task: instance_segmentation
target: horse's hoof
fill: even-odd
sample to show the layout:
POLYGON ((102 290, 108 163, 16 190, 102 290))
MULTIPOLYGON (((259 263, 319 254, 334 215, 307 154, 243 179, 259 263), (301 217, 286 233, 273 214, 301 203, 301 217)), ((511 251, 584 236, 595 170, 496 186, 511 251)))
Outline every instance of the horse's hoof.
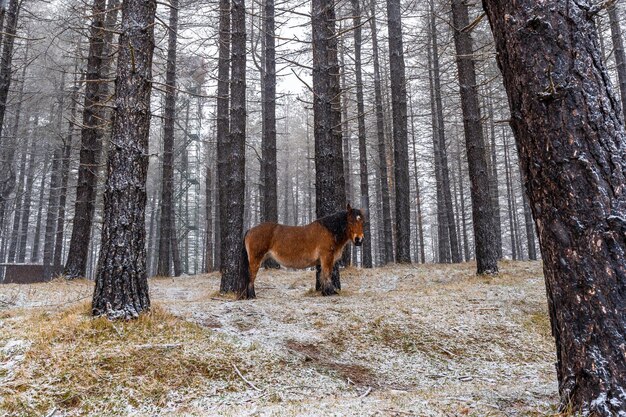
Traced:
POLYGON ((338 295, 338 293, 335 289, 333 286, 329 287, 323 288, 322 293, 323 296, 327 296, 338 295))
POLYGON ((247 291, 247 299, 256 299, 256 296, 254 288, 248 288, 247 291))

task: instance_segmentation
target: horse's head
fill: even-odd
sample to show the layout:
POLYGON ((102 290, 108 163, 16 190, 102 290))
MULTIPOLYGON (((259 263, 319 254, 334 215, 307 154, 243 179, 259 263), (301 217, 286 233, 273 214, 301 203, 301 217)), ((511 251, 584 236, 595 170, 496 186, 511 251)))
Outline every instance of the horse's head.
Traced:
POLYGON ((347 231, 349 239, 353 242, 355 246, 360 246, 363 244, 364 234, 363 228, 364 224, 364 215, 361 209, 353 209, 348 203, 347 208, 348 220, 348 224, 347 231))

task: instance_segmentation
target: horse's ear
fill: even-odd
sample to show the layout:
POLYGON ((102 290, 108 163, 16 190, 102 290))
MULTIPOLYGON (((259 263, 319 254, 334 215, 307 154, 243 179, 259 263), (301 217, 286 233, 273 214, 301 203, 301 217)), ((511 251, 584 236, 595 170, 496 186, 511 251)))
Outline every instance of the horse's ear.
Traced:
POLYGON ((352 212, 352 208, 350 204, 351 203, 348 203, 346 208, 347 208, 348 213, 351 213, 352 212))

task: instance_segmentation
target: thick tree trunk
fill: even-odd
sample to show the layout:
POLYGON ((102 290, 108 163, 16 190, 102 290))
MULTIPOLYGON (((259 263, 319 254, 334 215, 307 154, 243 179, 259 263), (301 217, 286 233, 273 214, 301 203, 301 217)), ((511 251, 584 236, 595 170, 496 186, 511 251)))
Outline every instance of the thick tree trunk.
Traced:
POLYGON ((107 84, 103 80, 106 75, 105 71, 106 17, 106 0, 94 0, 92 11, 93 19, 90 27, 89 50, 86 73, 86 82, 81 137, 80 161, 78 176, 72 233, 64 275, 69 279, 86 276, 86 272, 94 213, 97 188, 98 174, 102 150, 102 139, 104 135, 105 115, 105 108, 102 103, 107 99, 100 90, 107 84))
POLYGON ((626 327, 626 193, 626 156, 624 149, 626 138, 619 105, 600 55, 594 16, 599 7, 586 0, 576 1, 537 2, 530 0, 507 1, 485 0, 484 4, 496 41, 498 63, 502 71, 511 110, 511 123, 517 143, 524 180, 540 237, 551 322, 557 349, 557 371, 562 409, 584 415, 613 416, 626 414, 626 362, 624 358, 626 327))
MULTIPOLYGON (((171 276, 170 263, 173 253, 176 230, 174 221, 175 217, 173 197, 174 167, 174 127, 176 116, 176 75, 178 12, 178 0, 171 0, 168 34, 168 52, 166 74, 166 89, 164 115, 164 127, 161 202, 161 223, 159 246, 159 257, 157 275, 162 276, 171 276)), ((174 276, 178 276, 180 271, 175 271, 174 276)))
MULTIPOLYGON (((334 2, 330 0, 312 0, 312 22, 314 119, 316 190, 316 216, 320 218, 334 213, 342 209, 345 204, 345 182, 343 168, 340 93, 339 82, 339 69, 337 51, 337 40, 335 30, 335 15, 334 2)), ((328 295, 341 288, 338 266, 336 264, 332 274, 332 283, 335 289, 321 287, 319 267, 317 272, 316 289, 322 289, 324 294, 328 295)))
POLYGON ((221 267, 222 275, 220 292, 233 292, 244 298, 246 297, 246 282, 242 281, 240 252, 243 245, 245 182, 245 150, 246 128, 246 39, 245 0, 232 0, 232 8, 231 12, 232 20, 232 67, 230 91, 231 102, 230 115, 230 131, 228 138, 226 161, 227 165, 225 181, 226 204, 225 208, 227 216, 222 231, 222 255, 223 259, 221 267))
MULTIPOLYGON (((361 209, 365 210, 369 217, 370 206, 367 152, 364 99, 361 55, 362 49, 362 37, 360 0, 351 0, 352 6, 354 33, 354 53, 356 85, 357 107, 359 150, 360 187, 361 201, 361 209)), ((362 253, 362 265, 366 268, 372 268, 373 264, 372 257, 371 226, 371 221, 366 221, 364 225, 364 241, 361 249, 362 253)))
POLYGON ((382 235, 380 250, 381 254, 381 263, 386 264, 394 261, 393 242, 393 238, 389 189, 387 155, 385 137, 385 128, 380 67, 378 51, 377 28, 376 20, 375 1, 371 0, 370 5, 371 11, 370 24, 372 35, 372 55, 374 74, 375 103, 376 111, 378 148, 379 176, 381 189, 382 207, 382 228, 380 228, 382 235))
POLYGON ((480 112, 475 68, 473 58, 473 47, 470 32, 462 30, 469 25, 468 6, 465 0, 452 0, 452 10, 455 42, 465 134, 471 190, 475 249, 478 274, 494 274, 498 272, 497 259, 498 259, 497 240, 492 209, 488 167, 486 158, 485 145, 480 112))
POLYGON ((622 107, 622 114, 623 118, 626 118, 626 54, 624 47, 622 32, 620 24, 618 7, 620 3, 616 1, 608 9, 612 38, 613 48, 617 70, 620 95, 622 107))
POLYGON ((156 0, 127 0, 122 3, 122 20, 119 44, 114 121, 107 167, 108 176, 105 184, 103 222, 100 256, 98 263, 92 309, 95 316, 105 315, 111 319, 133 319, 150 307, 146 266, 145 229, 146 182, 148 162, 148 139, 150 124, 150 100, 152 73, 151 69, 154 44, 154 26, 156 7, 156 0))
POLYGON ((410 214, 410 192, 408 152, 407 113, 407 100, 404 55, 402 33, 400 0, 387 0, 388 27, 389 33, 389 61, 391 76, 391 88, 393 119, 394 178, 395 182, 395 223, 396 227, 395 242, 395 259, 397 263, 411 263, 410 214))

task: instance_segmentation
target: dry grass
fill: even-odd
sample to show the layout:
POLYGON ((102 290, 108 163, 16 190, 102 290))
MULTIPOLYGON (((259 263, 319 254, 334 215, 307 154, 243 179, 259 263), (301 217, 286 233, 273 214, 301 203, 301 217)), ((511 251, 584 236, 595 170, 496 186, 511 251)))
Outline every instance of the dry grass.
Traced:
POLYGON ((58 313, 38 312, 24 316, 13 316, 12 337, 28 340, 30 344, 21 363, 0 391, 3 398, 0 409, 11 415, 38 415, 56 408, 80 414, 94 412, 103 415, 123 412, 126 407, 165 406, 172 392, 183 393, 189 400, 206 394, 214 388, 230 391, 243 390, 244 385, 234 372, 233 364, 246 363, 246 349, 235 346, 224 338, 198 325, 180 319, 157 306, 134 322, 112 322, 104 318, 90 318, 90 304, 84 303, 58 313))
POLYGON ((299 416, 427 415, 432 416, 549 416, 556 399, 554 356, 540 263, 502 262, 500 276, 476 277, 474 264, 393 266, 372 270, 349 269, 342 272, 342 293, 336 297, 322 297, 312 290, 315 280, 314 271, 260 271, 255 301, 235 301, 216 292, 220 282, 217 274, 178 278, 150 279, 151 299, 157 303, 151 313, 133 322, 123 323, 91 318, 84 299, 90 297, 93 283, 56 281, 28 286, 0 286, 0 300, 12 297, 14 304, 0 310, 0 415, 44 415, 57 408, 57 415, 138 415, 239 416, 257 412, 262 415, 299 416), (248 383, 232 367, 236 365, 248 383))

